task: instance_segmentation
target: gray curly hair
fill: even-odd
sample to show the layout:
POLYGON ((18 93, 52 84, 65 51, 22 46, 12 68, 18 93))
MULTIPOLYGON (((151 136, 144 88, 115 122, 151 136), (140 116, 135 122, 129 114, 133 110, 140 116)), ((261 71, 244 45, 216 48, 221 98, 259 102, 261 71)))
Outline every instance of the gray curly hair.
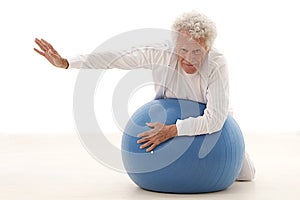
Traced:
POLYGON ((196 39, 203 38, 205 39, 205 44, 210 50, 212 46, 215 39, 217 35, 217 32, 215 23, 208 18, 208 17, 203 14, 199 13, 195 11, 191 11, 191 12, 184 13, 175 20, 172 26, 173 31, 179 32, 182 31, 187 31, 192 37, 196 39))

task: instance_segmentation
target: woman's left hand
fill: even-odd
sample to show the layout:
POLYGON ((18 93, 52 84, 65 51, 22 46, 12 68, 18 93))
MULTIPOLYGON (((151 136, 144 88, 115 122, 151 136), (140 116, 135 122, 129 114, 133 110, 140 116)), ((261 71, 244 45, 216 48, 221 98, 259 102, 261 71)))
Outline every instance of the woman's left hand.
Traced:
POLYGON ((176 125, 177 124, 167 125, 161 123, 155 122, 153 123, 147 123, 145 124, 153 129, 150 130, 137 135, 139 136, 138 137, 143 139, 138 140, 137 142, 138 144, 145 143, 140 146, 141 149, 148 147, 146 150, 148 152, 152 151, 153 149, 161 143, 166 141, 176 136, 177 136, 177 130, 176 125))

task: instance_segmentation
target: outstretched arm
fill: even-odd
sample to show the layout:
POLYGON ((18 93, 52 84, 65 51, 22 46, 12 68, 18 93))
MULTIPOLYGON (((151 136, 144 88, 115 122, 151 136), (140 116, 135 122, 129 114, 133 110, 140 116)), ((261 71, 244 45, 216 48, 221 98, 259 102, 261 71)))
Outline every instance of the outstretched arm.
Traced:
POLYGON ((61 57, 59 53, 54 49, 52 45, 43 39, 37 39, 36 37, 35 42, 40 48, 40 50, 39 50, 35 48, 33 49, 42 56, 46 58, 50 63, 56 67, 61 68, 67 69, 69 65, 68 60, 62 57, 61 57))
POLYGON ((33 49, 39 54, 44 57, 53 65, 60 68, 95 69, 107 69, 116 68, 128 70, 133 69, 141 68, 145 68, 152 69, 153 66, 166 65, 169 60, 171 55, 169 42, 165 41, 161 43, 155 44, 149 46, 133 47, 131 49, 127 50, 100 51, 98 50, 89 54, 84 55, 80 55, 69 59, 64 58, 55 50, 51 44, 43 39, 37 39, 36 37, 35 42, 40 48, 40 50, 35 48, 33 49))

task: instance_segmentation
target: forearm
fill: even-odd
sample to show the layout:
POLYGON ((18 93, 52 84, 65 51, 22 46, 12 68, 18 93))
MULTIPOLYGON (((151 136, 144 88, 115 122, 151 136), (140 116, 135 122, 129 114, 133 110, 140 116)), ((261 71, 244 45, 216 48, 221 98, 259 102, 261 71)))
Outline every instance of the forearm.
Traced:
POLYGON ((219 131, 222 127, 226 119, 227 115, 223 114, 220 114, 216 117, 201 116, 194 118, 196 117, 192 117, 182 120, 177 120, 176 125, 178 136, 193 136, 197 135, 210 134, 219 131))

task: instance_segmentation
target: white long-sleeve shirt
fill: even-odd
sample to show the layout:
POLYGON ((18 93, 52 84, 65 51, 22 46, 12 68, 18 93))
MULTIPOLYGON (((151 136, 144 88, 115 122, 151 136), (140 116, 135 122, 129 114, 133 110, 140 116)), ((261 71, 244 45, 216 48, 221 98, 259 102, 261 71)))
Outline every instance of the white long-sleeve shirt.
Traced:
POLYGON ((109 69, 113 68, 126 69, 131 69, 144 68, 151 69, 156 92, 156 98, 173 98, 188 99, 206 104, 206 108, 203 115, 198 117, 190 117, 186 119, 176 121, 178 136, 186 135, 190 136, 213 133, 221 129, 227 117, 229 104, 228 75, 226 62, 222 54, 212 47, 199 71, 194 74, 187 74, 179 65, 177 57, 170 43, 163 43, 159 45, 137 48, 133 48, 129 51, 115 51, 97 52, 87 55, 82 55, 69 59, 69 68, 102 69, 109 69))

